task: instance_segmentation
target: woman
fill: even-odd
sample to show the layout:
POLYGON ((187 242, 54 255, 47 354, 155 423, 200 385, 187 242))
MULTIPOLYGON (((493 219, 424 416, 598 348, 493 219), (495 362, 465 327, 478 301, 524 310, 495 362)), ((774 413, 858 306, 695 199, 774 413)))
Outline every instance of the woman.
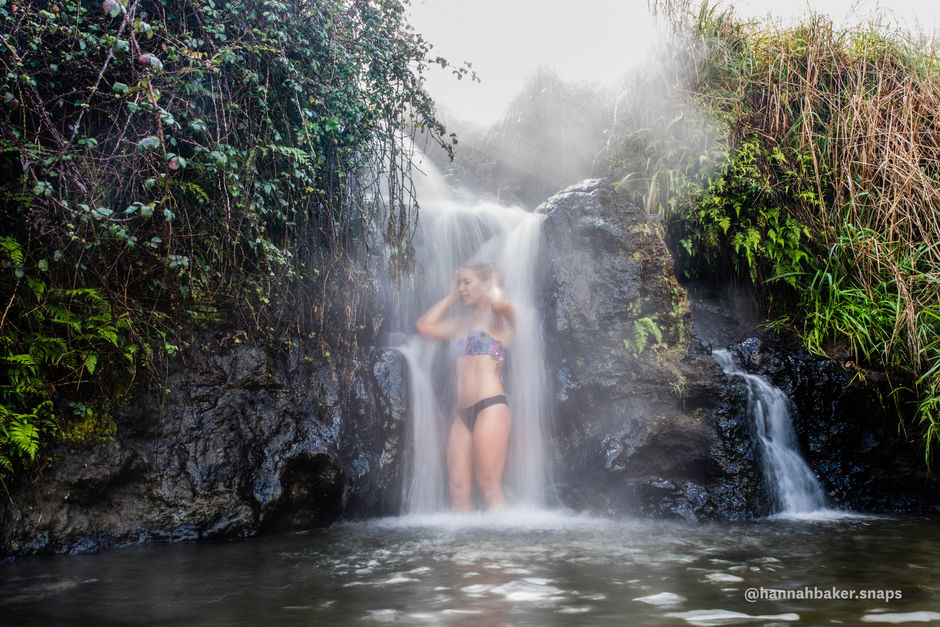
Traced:
POLYGON ((417 331, 425 337, 446 340, 460 338, 457 371, 457 411, 449 431, 446 451, 449 490, 454 510, 465 512, 472 510, 472 491, 474 479, 488 508, 507 505, 502 489, 502 478, 511 427, 511 414, 503 388, 501 373, 511 339, 515 320, 515 311, 499 286, 499 274, 494 265, 485 263, 468 263, 458 269, 452 281, 449 293, 420 317, 416 323, 417 331), (458 318, 443 319, 458 298, 471 310, 471 315, 458 318))

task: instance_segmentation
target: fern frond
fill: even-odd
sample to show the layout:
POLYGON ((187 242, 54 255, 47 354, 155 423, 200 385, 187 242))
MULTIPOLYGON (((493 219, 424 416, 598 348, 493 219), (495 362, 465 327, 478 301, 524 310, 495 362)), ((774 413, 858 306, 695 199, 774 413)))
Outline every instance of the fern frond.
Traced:
POLYGON ((11 440, 21 454, 25 455, 33 462, 39 446, 39 430, 32 424, 27 422, 13 421, 7 428, 7 432, 11 440))
POLYGON ((272 144, 266 146, 262 147, 262 153, 276 153, 284 156, 291 157, 308 167, 315 167, 308 153, 302 149, 295 147, 272 144))
POLYGON ((24 261, 24 255, 21 246, 14 238, 7 236, 2 236, 0 239, 0 249, 6 252, 12 262, 16 266, 22 266, 24 261))

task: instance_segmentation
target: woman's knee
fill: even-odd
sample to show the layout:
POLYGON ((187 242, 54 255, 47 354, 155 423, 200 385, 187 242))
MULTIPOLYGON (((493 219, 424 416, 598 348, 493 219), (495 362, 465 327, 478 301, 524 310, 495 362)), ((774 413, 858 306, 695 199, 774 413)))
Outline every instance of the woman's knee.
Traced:
POLYGON ((486 470, 476 473, 475 482, 480 492, 484 497, 488 494, 502 493, 502 478, 501 473, 497 473, 490 470, 486 470))

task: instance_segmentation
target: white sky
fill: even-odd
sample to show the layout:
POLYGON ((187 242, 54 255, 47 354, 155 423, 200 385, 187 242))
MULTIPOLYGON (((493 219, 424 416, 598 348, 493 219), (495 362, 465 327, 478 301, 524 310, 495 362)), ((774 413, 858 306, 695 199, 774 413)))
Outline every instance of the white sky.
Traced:
MULTIPOLYGON (((466 79, 459 81, 448 72, 433 69, 428 76, 428 89, 437 102, 460 119, 483 124, 495 121, 505 105, 517 92, 522 81, 540 66, 554 67, 565 78, 615 82, 634 64, 640 62, 656 33, 655 23, 649 14, 647 0, 582 0, 578 2, 555 0, 411 0, 411 23, 434 47, 432 54, 441 54, 453 63, 470 62, 482 83, 473 83, 466 79)), ((806 7, 831 16, 836 24, 853 24, 880 10, 883 18, 900 27, 930 33, 937 32, 939 2, 935 0, 893 0, 883 3, 873 0, 733 0, 734 12, 741 17, 762 17, 768 14, 785 21, 805 12, 806 7)))

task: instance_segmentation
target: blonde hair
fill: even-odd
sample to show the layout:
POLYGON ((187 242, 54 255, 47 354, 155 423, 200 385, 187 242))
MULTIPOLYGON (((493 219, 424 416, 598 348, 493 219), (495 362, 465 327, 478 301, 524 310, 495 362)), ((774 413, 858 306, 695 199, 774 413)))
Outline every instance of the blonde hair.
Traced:
POLYGON ((496 264, 490 262, 480 261, 468 261, 460 266, 461 269, 467 269, 472 271, 480 278, 484 280, 488 280, 494 277, 499 272, 496 264))

